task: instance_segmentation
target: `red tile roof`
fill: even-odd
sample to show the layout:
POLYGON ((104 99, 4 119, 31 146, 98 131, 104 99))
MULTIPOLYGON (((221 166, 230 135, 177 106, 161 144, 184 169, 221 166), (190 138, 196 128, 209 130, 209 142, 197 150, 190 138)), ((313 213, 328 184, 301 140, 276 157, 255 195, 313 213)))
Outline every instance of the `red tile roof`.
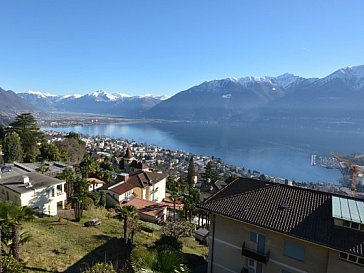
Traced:
POLYGON ((166 207, 166 205, 162 203, 157 203, 155 202, 137 198, 133 198, 133 199, 121 205, 121 207, 127 205, 131 205, 135 207, 140 213, 150 216, 155 217, 162 213, 166 207))
POLYGON ((91 183, 101 184, 105 184, 105 182, 96 178, 87 178, 87 181, 91 183))

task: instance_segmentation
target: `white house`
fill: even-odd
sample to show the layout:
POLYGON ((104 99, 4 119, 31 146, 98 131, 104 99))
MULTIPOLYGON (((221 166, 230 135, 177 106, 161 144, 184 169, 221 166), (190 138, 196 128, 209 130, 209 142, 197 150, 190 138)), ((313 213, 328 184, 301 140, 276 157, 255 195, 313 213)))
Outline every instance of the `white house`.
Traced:
POLYGON ((38 210, 38 212, 48 215, 57 215, 57 209, 63 209, 67 198, 64 188, 66 182, 64 181, 38 173, 32 172, 21 174, 12 172, 5 175, 3 174, 0 178, 0 199, 6 201, 11 201, 22 206, 28 206, 38 210))

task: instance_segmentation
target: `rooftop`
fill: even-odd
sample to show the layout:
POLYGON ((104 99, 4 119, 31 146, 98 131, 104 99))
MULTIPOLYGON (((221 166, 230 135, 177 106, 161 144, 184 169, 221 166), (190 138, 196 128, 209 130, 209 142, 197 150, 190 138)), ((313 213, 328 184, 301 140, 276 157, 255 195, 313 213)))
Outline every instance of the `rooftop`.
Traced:
POLYGON ((0 185, 2 185, 20 194, 36 190, 34 189, 39 189, 63 183, 65 183, 64 181, 44 175, 39 173, 31 172, 32 173, 28 173, 25 175, 10 175, 6 177, 2 177, 0 180, 0 185), (30 183, 24 183, 24 176, 28 177, 30 183))
POLYGON ((332 217, 335 218, 353 222, 361 224, 364 224, 364 201, 351 199, 345 197, 333 196, 332 199, 332 217))
POLYGON ((200 207, 201 208, 210 212, 243 222, 251 224, 328 247, 342 251, 353 253, 357 255, 364 256, 364 232, 334 225, 332 209, 332 201, 335 195, 329 193, 311 190, 298 187, 285 185, 245 178, 240 178, 231 183, 205 201, 200 207))
POLYGON ((167 206, 164 204, 137 198, 133 198, 133 199, 122 205, 120 206, 130 205, 134 206, 138 211, 140 213, 150 216, 155 217, 162 213, 167 206))

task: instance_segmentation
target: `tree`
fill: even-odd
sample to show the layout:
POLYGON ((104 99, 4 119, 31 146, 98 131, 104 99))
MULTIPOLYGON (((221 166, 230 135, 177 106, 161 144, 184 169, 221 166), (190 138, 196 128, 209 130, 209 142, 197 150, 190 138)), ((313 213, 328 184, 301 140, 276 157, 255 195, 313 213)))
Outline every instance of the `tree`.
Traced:
POLYGON ((70 168, 65 168, 57 177, 60 179, 64 179, 66 183, 65 186, 65 190, 67 197, 68 198, 70 198, 72 196, 73 192, 73 182, 75 178, 75 174, 74 170, 70 168))
POLYGON ((215 182, 219 179, 219 175, 218 173, 214 167, 212 163, 212 161, 209 161, 206 166, 205 168, 205 172, 203 176, 206 180, 210 180, 212 184, 213 183, 215 182))
POLYGON ((80 167, 81 173, 83 178, 87 178, 91 176, 95 176, 96 174, 100 173, 100 166, 98 162, 88 154, 84 157, 84 158, 82 162, 80 163, 80 167))
POLYGON ((73 193, 70 199, 74 209, 75 221, 78 222, 81 220, 83 212, 83 202, 87 196, 88 192, 88 184, 85 178, 75 177, 73 181, 73 193))
POLYGON ((35 212, 31 208, 27 207, 22 207, 13 203, 9 202, 0 202, 0 219, 2 219, 3 223, 2 227, 7 226, 11 228, 12 242, 10 252, 14 257, 15 259, 19 261, 20 234, 21 226, 22 222, 32 220, 34 217, 35 212))
POLYGON ((175 177, 174 177, 170 175, 167 179, 167 183, 169 184, 170 193, 170 197, 173 201, 173 219, 175 222, 176 218, 176 202, 181 196, 181 194, 179 188, 179 184, 175 177))
POLYGON ((195 172, 193 156, 191 156, 189 160, 188 171, 187 177, 187 181, 190 187, 193 187, 194 185, 194 180, 195 172))
POLYGON ((40 147, 40 155, 43 160, 56 161, 62 160, 61 159, 61 154, 57 146, 51 143, 43 142, 42 143, 40 147))
POLYGON ((117 209, 116 212, 119 219, 123 219, 124 223, 123 228, 124 236, 124 240, 126 246, 128 244, 129 234, 129 228, 130 224, 129 221, 137 221, 138 219, 138 213, 135 207, 131 205, 126 205, 122 207, 117 209))
POLYGON ((73 137, 66 137, 63 141, 57 142, 55 144, 58 148, 60 152, 62 160, 67 161, 78 164, 82 161, 86 153, 86 146, 84 142, 81 139, 73 137))
POLYGON ((39 150, 36 144, 43 139, 43 134, 37 126, 35 118, 33 117, 31 113, 23 113, 16 117, 14 122, 10 123, 7 129, 8 132, 15 132, 19 135, 24 154, 24 161, 29 162, 34 162, 39 154, 39 150))
POLYGON ((6 162, 22 161, 23 151, 21 144, 21 141, 19 135, 15 132, 11 132, 6 134, 4 141, 4 148, 3 146, 4 158, 5 162, 6 162))

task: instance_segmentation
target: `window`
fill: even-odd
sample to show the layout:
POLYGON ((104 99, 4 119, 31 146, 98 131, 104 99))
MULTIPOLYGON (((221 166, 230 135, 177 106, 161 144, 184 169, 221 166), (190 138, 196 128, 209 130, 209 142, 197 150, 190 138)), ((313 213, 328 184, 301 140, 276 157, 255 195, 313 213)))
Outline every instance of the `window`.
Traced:
POLYGON ((263 273, 263 268, 262 264, 252 259, 248 259, 248 272, 251 273, 263 273))
POLYGON ((263 255, 265 254, 265 239, 266 241, 265 235, 252 231, 250 233, 250 241, 251 241, 257 244, 257 249, 255 251, 260 254, 263 255))
POLYGON ((364 258, 350 254, 342 252, 341 251, 339 255, 340 259, 354 263, 361 264, 359 265, 364 265, 364 258))
POLYGON ((289 257, 299 260, 304 261, 305 251, 305 250, 303 245, 288 241, 284 243, 284 254, 289 257))

